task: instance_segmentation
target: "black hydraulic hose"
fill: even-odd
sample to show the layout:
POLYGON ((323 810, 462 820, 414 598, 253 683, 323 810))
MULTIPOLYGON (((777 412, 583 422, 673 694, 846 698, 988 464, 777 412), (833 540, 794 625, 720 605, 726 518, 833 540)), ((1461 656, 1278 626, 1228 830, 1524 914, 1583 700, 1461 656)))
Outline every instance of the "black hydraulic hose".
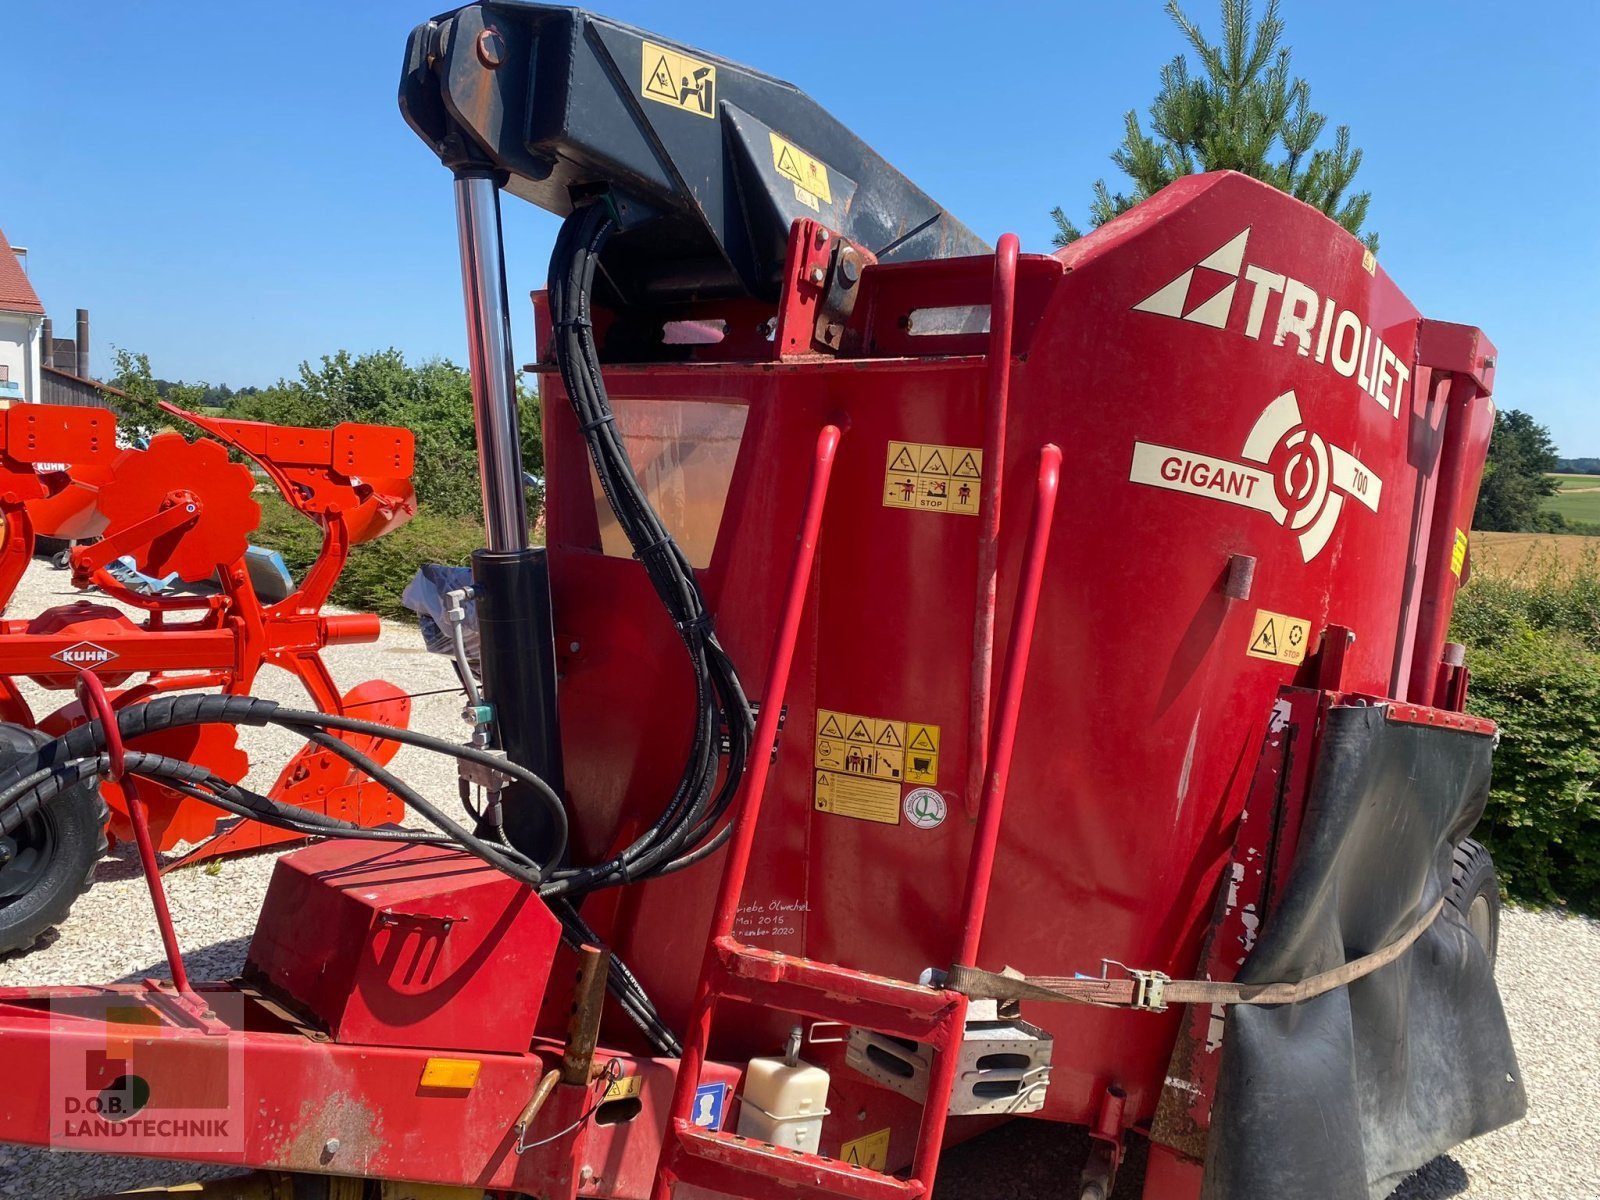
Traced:
POLYGON ((447 816, 386 769, 342 739, 315 729, 307 730, 308 740, 339 756, 399 797, 403 802, 446 834, 450 839, 485 861, 537 888, 545 867, 534 864, 519 852, 483 841, 447 816))
POLYGON ((623 531, 684 642, 693 667, 696 688, 691 749, 679 785, 661 813, 634 842, 606 863, 556 873, 554 885, 574 893, 611 883, 651 877, 678 862, 681 868, 705 856, 695 852, 728 808, 746 764, 754 720, 735 671, 717 641, 693 569, 648 502, 620 440, 602 379, 593 335, 590 300, 600 250, 613 227, 605 207, 594 205, 574 213, 564 224, 552 260, 550 280, 555 357, 605 495, 623 531), (718 788, 718 740, 725 723, 729 742, 727 769, 718 788))

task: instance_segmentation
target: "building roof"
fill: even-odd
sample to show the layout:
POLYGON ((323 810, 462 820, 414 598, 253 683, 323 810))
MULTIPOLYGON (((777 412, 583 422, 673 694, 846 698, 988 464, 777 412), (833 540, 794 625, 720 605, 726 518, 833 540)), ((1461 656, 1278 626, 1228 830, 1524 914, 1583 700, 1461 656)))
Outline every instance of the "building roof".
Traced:
POLYGON ((45 310, 4 234, 0 231, 0 311, 43 315, 45 310))

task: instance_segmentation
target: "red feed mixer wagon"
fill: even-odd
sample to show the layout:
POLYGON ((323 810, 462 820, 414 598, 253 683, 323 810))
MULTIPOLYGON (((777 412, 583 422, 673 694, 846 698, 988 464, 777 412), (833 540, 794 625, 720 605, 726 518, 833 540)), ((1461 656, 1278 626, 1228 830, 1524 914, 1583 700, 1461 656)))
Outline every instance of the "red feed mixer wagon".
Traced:
MULTIPOLYGON (((346 745, 427 827, 363 830, 325 820, 326 840, 280 859, 240 978, 193 984, 174 953, 171 982, 0 992, 0 1043, 16 1086, 0 1097, 0 1138, 25 1144, 242 1165, 257 1171, 205 1194, 267 1196, 917 1197, 931 1193, 940 1150, 1021 1115, 1088 1128, 1090 1149, 1066 1194, 1105 1200, 1134 1141, 1148 1142, 1141 1193, 1152 1200, 1380 1197, 1440 1152, 1522 1115, 1525 1099, 1494 981, 1493 868, 1468 836, 1485 802, 1495 728, 1463 712, 1469 673, 1446 634, 1492 418, 1493 348, 1478 330, 1423 318, 1359 243, 1319 213, 1257 181, 1227 173, 1189 177, 1056 255, 986 245, 796 88, 712 55, 578 10, 486 2, 428 21, 411 34, 399 96, 405 119, 453 173, 487 522, 474 573, 490 746, 459 747, 400 730, 393 737, 458 757, 468 816, 452 815, 346 745), (563 217, 546 291, 534 295, 547 460, 548 547, 528 548, 499 203, 506 192, 563 217)), ((242 697, 151 701, 86 724, 0 772, 0 826, 93 779, 175 781, 281 823, 287 810, 124 740, 213 723, 280 724, 329 744, 361 723, 242 697)))

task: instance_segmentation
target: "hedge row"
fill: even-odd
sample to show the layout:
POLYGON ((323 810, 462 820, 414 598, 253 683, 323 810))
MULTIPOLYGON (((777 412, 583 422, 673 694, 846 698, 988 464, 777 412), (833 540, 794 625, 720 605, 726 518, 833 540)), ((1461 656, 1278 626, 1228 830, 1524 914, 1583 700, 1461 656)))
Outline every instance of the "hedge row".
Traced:
MULTIPOLYGON (((412 615, 400 603, 400 595, 419 567, 428 562, 465 565, 473 551, 483 545, 483 526, 474 519, 441 514, 424 504, 408 524, 374 541, 353 547, 350 558, 331 596, 335 604, 392 618, 408 618, 412 615)), ((256 494, 262 509, 262 521, 252 540, 258 544, 279 551, 297 580, 314 559, 321 545, 321 531, 276 494, 256 494)))
POLYGON ((1514 575, 1475 578, 1458 598, 1452 636, 1467 645, 1471 678, 1469 709, 1498 723, 1502 738, 1495 757, 1490 798, 1478 836, 1490 846, 1507 893, 1531 902, 1560 904, 1591 913, 1600 912, 1600 567, 1592 554, 1575 568, 1552 560, 1525 567, 1514 575))

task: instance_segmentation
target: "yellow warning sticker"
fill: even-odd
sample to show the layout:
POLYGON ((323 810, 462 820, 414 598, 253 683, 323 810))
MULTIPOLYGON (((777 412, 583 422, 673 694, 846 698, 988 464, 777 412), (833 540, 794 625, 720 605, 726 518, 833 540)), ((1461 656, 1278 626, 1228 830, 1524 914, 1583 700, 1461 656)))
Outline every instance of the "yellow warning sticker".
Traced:
POLYGON ((813 765, 819 770, 897 783, 902 782, 937 783, 940 730, 938 726, 873 717, 819 708, 817 715, 813 765))
POLYGON ((900 784, 818 769, 815 773, 815 809, 820 812, 887 824, 900 824, 900 784))
POLYGON ((796 186, 798 199, 814 209, 818 207, 817 201, 832 203, 831 188, 827 167, 820 161, 774 132, 769 132, 774 167, 778 174, 796 186))
POLYGON ((1305 619, 1258 609, 1251 630, 1247 651, 1248 656, 1294 664, 1302 662, 1306 656, 1309 637, 1309 622, 1305 619))
POLYGON ((1469 543, 1469 539, 1466 532, 1458 528, 1455 532, 1455 536, 1451 560, 1451 571, 1458 579, 1461 575, 1466 561, 1469 543))
POLYGON ((883 505, 890 507, 975 515, 979 512, 982 473, 983 451, 977 448, 889 441, 888 446, 883 497, 883 505))
POLYGON ((908 723, 906 729, 905 778, 907 782, 928 784, 937 783, 939 752, 939 727, 930 725, 908 723))
POLYGON ((869 1170, 886 1171, 891 1130, 885 1128, 875 1132, 842 1144, 838 1156, 841 1161, 869 1170))
POLYGON ((705 117, 715 119, 716 67, 711 64, 645 40, 642 45, 640 94, 645 98, 705 117))
POLYGON ((897 782, 904 778, 905 725, 901 722, 882 720, 829 710, 819 710, 814 762, 817 769, 897 782))
POLYGON ((605 1097, 606 1101, 634 1098, 640 1095, 642 1088, 642 1079, 640 1075, 634 1074, 616 1079, 608 1086, 605 1097))
POLYGON ((1376 259, 1374 252, 1369 249, 1364 250, 1362 263, 1363 269, 1370 275, 1375 275, 1376 259))

